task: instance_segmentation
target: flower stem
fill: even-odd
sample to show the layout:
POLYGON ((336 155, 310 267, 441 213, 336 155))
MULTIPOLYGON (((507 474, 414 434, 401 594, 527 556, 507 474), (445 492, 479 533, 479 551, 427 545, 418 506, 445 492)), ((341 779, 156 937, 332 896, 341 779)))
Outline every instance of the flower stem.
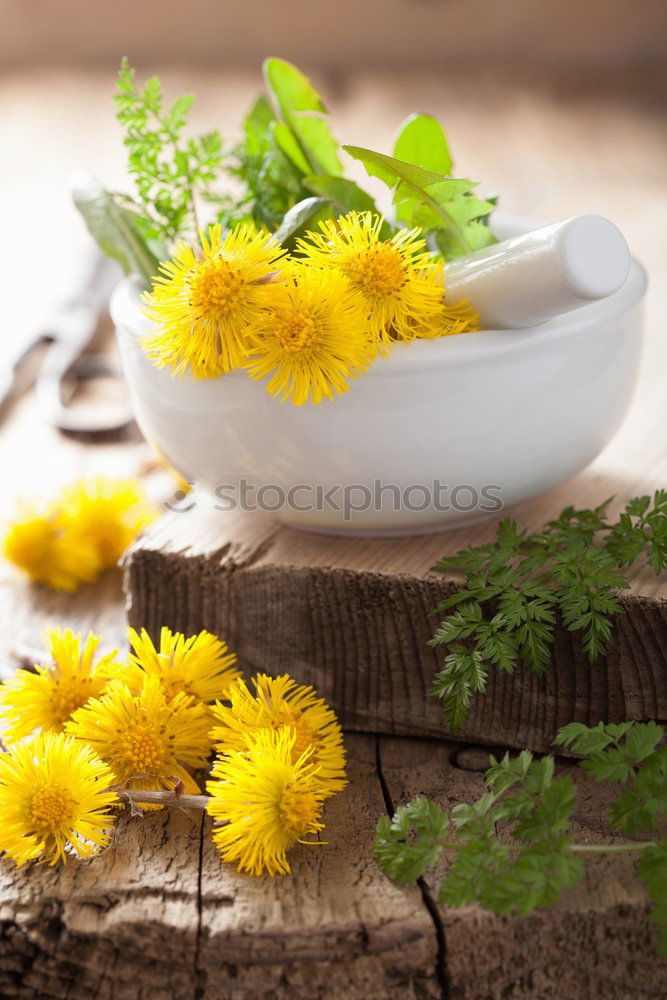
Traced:
MULTIPOLYGON (((617 844, 582 844, 574 843, 569 845, 567 849, 571 852, 585 854, 611 854, 618 853, 639 852, 656 845, 655 841, 636 841, 617 844)), ((461 847, 460 843, 449 841, 440 841, 440 845, 443 850, 456 850, 461 847)), ((520 853, 528 849, 530 844, 515 843, 510 844, 511 849, 520 853)))
POLYGON ((131 804, 153 804, 200 810, 205 810, 210 796, 202 795, 179 794, 172 790, 145 790, 133 789, 117 791, 119 801, 131 804))
POLYGON ((615 844, 571 844, 568 850, 578 853, 617 853, 641 851, 656 845, 654 841, 638 841, 615 844))

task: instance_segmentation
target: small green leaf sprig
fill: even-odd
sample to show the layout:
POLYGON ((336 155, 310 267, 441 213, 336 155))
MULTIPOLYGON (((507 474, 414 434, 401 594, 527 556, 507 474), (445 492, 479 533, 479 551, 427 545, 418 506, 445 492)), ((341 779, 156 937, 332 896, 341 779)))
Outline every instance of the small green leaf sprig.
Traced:
POLYGON ((168 107, 164 107, 160 79, 152 75, 143 88, 137 87, 135 71, 124 57, 121 64, 115 97, 118 121, 124 129, 124 142, 128 152, 128 164, 143 212, 137 216, 137 227, 144 238, 169 242, 181 235, 186 227, 195 234, 198 228, 196 197, 209 198, 214 196, 210 186, 219 178, 223 160, 223 146, 219 131, 215 130, 196 137, 184 138, 183 131, 194 99, 194 95, 181 95, 168 107))
POLYGON ((138 273, 146 288, 157 271, 157 261, 166 259, 177 240, 195 240, 201 223, 220 222, 225 231, 247 221, 271 233, 288 249, 293 251, 297 239, 323 222, 352 212, 378 211, 373 197, 343 173, 342 149, 363 163, 369 175, 379 178, 392 192, 396 220, 384 220, 381 238, 388 239, 401 227, 419 226, 428 238, 431 251, 450 259, 496 242, 488 223, 496 199, 482 200, 473 193, 474 182, 450 176, 453 164, 444 130, 433 116, 413 114, 400 128, 392 156, 359 147, 340 146, 331 129, 324 101, 309 79, 293 64, 272 56, 263 65, 267 96, 258 97, 244 120, 241 142, 225 145, 218 129, 196 136, 186 136, 193 95, 181 95, 170 105, 165 105, 159 77, 153 76, 140 88, 133 68, 123 58, 114 99, 135 187, 134 196, 106 190, 96 179, 80 172, 73 188, 74 201, 103 252, 116 259, 127 273, 138 273), (230 178, 236 191, 228 194, 230 178))
POLYGON ((468 717, 473 698, 484 693, 491 667, 510 673, 521 663, 540 676, 548 668, 558 619, 567 629, 580 635, 585 654, 591 663, 604 653, 612 638, 614 615, 623 611, 618 592, 630 587, 624 569, 643 555, 657 575, 667 567, 667 490, 657 490, 653 497, 640 497, 630 501, 616 523, 607 522, 608 501, 593 510, 567 509, 540 531, 530 534, 509 518, 500 522, 495 542, 467 549, 436 564, 435 570, 466 574, 464 585, 435 608, 437 614, 446 614, 429 644, 447 649, 443 669, 437 674, 430 694, 440 697, 450 729, 456 732, 468 717))
POLYGON ((573 723, 560 730, 555 743, 580 755, 582 767, 594 781, 619 784, 619 793, 608 806, 610 831, 633 839, 604 844, 575 842, 570 829, 578 788, 570 775, 556 775, 553 755, 537 759, 528 751, 496 760, 492 755, 484 779, 485 791, 475 802, 456 805, 449 816, 437 803, 420 796, 397 810, 393 817, 383 816, 378 823, 374 851, 377 862, 386 875, 400 883, 411 883, 435 866, 444 850, 452 855, 438 890, 438 899, 445 906, 456 907, 475 903, 494 912, 527 915, 537 908, 553 907, 563 892, 578 884, 584 872, 587 856, 630 852, 637 855, 636 871, 652 902, 652 919, 658 926, 658 951, 667 957, 667 754, 662 727, 655 722, 589 726, 573 723))

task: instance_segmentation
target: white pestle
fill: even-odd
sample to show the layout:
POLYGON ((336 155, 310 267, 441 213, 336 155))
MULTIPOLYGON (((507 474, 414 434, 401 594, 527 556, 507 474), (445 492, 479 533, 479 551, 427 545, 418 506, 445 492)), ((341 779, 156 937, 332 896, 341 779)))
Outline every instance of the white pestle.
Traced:
POLYGON ((613 223, 597 215, 581 215, 551 224, 529 233, 508 239, 445 265, 445 285, 448 301, 455 302, 465 298, 479 314, 482 329, 500 328, 507 329, 530 327, 610 295, 619 290, 628 276, 631 259, 627 244, 621 232, 613 223))

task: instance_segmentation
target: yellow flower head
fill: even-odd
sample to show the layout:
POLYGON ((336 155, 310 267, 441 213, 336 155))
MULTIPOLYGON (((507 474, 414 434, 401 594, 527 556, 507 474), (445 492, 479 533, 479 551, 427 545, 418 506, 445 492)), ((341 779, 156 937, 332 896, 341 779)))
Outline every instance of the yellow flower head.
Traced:
POLYGON ((88 747, 61 733, 43 733, 30 742, 19 744, 9 752, 0 755, 0 850, 19 865, 32 860, 54 864, 67 861, 67 847, 83 859, 95 855, 109 843, 115 819, 110 807, 117 801, 115 792, 110 790, 116 779, 107 765, 88 747))
POLYGON ((272 395, 291 399, 297 406, 309 402, 318 403, 348 389, 348 380, 365 371, 374 353, 370 340, 366 309, 363 301, 354 291, 342 273, 331 270, 326 271, 293 262, 285 273, 283 280, 267 287, 264 308, 255 321, 251 334, 252 345, 247 369, 253 378, 270 377, 267 388, 272 395))
POLYGON ((382 219, 369 212, 352 212, 336 221, 328 220, 320 222, 321 233, 308 233, 306 239, 297 241, 298 250, 310 262, 324 268, 335 268, 345 275, 364 301, 368 314, 372 336, 381 344, 394 340, 409 340, 423 336, 435 336, 452 332, 444 308, 444 296, 441 280, 442 264, 435 261, 428 251, 418 228, 400 231, 387 241, 380 238, 382 219))
MULTIPOLYGON (((455 335, 479 330, 479 316, 471 307, 465 299, 455 303, 448 302, 444 285, 444 275, 442 266, 438 266, 424 273, 423 277, 424 281, 434 286, 438 292, 440 304, 439 309, 433 316, 433 321, 429 323, 416 323, 410 327, 413 339, 434 339, 438 337, 455 335)), ((392 336, 397 340, 401 339, 395 330, 392 336)))
POLYGON ((159 327, 143 344, 147 354, 158 367, 171 367, 174 373, 181 375, 189 368, 197 379, 210 378, 241 366, 246 356, 248 325, 254 321, 283 250, 277 243, 251 226, 242 223, 222 238, 220 224, 209 227, 208 238, 201 232, 201 253, 184 244, 177 245, 171 260, 160 264, 162 275, 153 279, 153 291, 144 295, 145 314, 159 327))
POLYGON ((211 741, 209 737, 210 717, 205 707, 180 692, 169 702, 157 676, 148 675, 140 693, 136 695, 120 680, 112 680, 101 697, 90 701, 75 712, 66 726, 67 733, 88 744, 112 769, 125 788, 150 790, 173 789, 180 778, 187 792, 197 794, 200 789, 186 768, 205 767, 211 748, 211 741))
POLYGON ((173 633, 168 627, 162 627, 158 651, 145 629, 139 633, 132 629, 128 629, 128 636, 134 651, 130 656, 129 663, 119 669, 118 676, 132 689, 133 693, 138 694, 147 676, 153 675, 158 676, 168 701, 181 691, 198 702, 209 703, 218 698, 225 698, 231 684, 242 675, 235 667, 236 657, 222 640, 205 630, 188 638, 180 633, 173 633))
POLYGON ((312 763, 312 751, 307 750, 294 761, 293 753, 296 734, 289 727, 276 730, 266 729, 247 736, 245 752, 233 752, 217 760, 206 788, 211 798, 207 806, 208 813, 223 825, 214 828, 213 839, 225 862, 237 862, 238 870, 259 876, 265 873, 272 876, 291 872, 286 853, 298 843, 320 843, 305 838, 322 830, 321 814, 323 794, 315 778, 317 766, 312 763))
POLYGON ((62 514, 71 529, 91 540, 97 551, 100 563, 104 567, 114 566, 142 528, 154 520, 157 514, 146 502, 138 482, 134 480, 113 480, 99 477, 89 482, 79 481, 63 490, 59 503, 62 514))
POLYGON ((84 584, 92 582, 99 574, 101 568, 97 549, 92 539, 71 528, 73 524, 57 510, 40 511, 33 506, 22 504, 4 539, 4 555, 12 563, 28 575, 32 581, 60 591, 73 592, 84 584))
POLYGON ((90 697, 97 697, 102 691, 114 666, 116 650, 96 659, 100 638, 90 633, 84 642, 70 630, 53 630, 48 634, 50 663, 35 666, 34 672, 22 669, 17 671, 9 680, 0 686, 0 731, 5 742, 10 743, 23 739, 38 730, 59 732, 75 710, 84 705, 90 697))
POLYGON ((317 780, 324 796, 329 796, 345 787, 345 754, 341 730, 334 713, 310 686, 298 686, 287 674, 274 678, 260 673, 253 681, 255 692, 254 696, 242 680, 237 681, 229 690, 230 707, 217 703, 212 710, 218 723, 211 733, 218 752, 242 751, 246 746, 248 736, 267 731, 277 731, 284 728, 293 733, 292 759, 293 763, 308 749, 312 749, 312 763, 317 766, 317 780))

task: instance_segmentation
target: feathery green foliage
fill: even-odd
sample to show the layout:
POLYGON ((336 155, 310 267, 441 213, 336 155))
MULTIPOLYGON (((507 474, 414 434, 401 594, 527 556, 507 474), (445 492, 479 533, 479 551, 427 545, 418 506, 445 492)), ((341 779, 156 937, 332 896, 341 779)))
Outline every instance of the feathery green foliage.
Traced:
POLYGON ((496 760, 492 755, 484 779, 484 791, 474 802, 458 804, 449 815, 435 802, 419 797, 378 822, 374 852, 378 864, 390 878, 402 883, 414 882, 437 864, 443 851, 450 855, 437 893, 441 904, 454 907, 475 903, 498 913, 515 912, 523 917, 537 908, 550 907, 582 878, 586 856, 597 853, 637 852, 637 874, 653 902, 652 917, 659 929, 659 950, 667 956, 667 839, 664 835, 664 822, 667 818, 667 752, 661 727, 653 722, 589 727, 576 723, 561 729, 555 743, 570 748, 583 758, 580 765, 597 781, 619 783, 620 790, 609 806, 609 830, 641 839, 603 844, 578 844, 573 840, 570 829, 578 788, 570 775, 556 775, 553 755, 537 759, 528 751, 496 760))
POLYGON ((495 242, 487 223, 494 201, 482 201, 472 193, 472 182, 449 177, 452 162, 442 125, 428 115, 413 116, 403 125, 396 143, 396 157, 339 145, 329 125, 325 103, 309 79, 288 61, 272 57, 263 64, 268 97, 258 97, 245 119, 241 141, 225 149, 218 129, 196 136, 186 135, 193 95, 182 95, 166 106, 159 77, 153 76, 141 88, 127 59, 122 60, 114 99, 135 186, 134 197, 102 189, 99 198, 76 202, 102 249, 149 282, 148 265, 149 258, 166 259, 175 240, 196 240, 200 226, 220 221, 225 231, 244 221, 277 234, 286 247, 293 248, 295 239, 323 221, 354 211, 378 211, 374 199, 353 180, 342 176, 341 150, 347 148, 365 163, 369 172, 382 177, 394 191, 397 225, 384 220, 381 238, 388 239, 399 225, 420 226, 429 234, 431 247, 449 258, 495 242), (384 174, 372 166, 382 161, 384 174), (401 180, 407 170, 411 184, 401 180))
POLYGON ((495 668, 511 673, 520 662, 539 675, 548 668, 557 622, 579 635, 589 662, 598 658, 612 641, 613 615, 622 611, 618 592, 630 586, 622 569, 644 554, 656 574, 667 566, 667 490, 657 490, 654 496, 633 499, 613 525, 605 519, 610 500, 592 510, 567 509, 540 531, 530 534, 509 518, 500 522, 496 540, 488 545, 470 548, 440 561, 434 569, 466 574, 463 586, 437 606, 436 613, 445 615, 430 643, 446 650, 443 669, 437 674, 431 694, 440 697, 450 728, 455 732, 466 720, 474 697, 485 692, 489 669, 495 668))
POLYGON ((195 137, 185 138, 184 131, 194 98, 191 94, 179 96, 169 107, 164 107, 160 79, 153 75, 142 89, 136 85, 135 72, 124 57, 121 64, 114 101, 117 107, 117 118, 124 130, 124 142, 128 152, 128 163, 144 213, 140 226, 145 238, 172 241, 187 230, 196 234, 197 226, 196 196, 212 197, 211 185, 217 180, 222 167, 223 153, 221 136, 217 130, 195 137))

